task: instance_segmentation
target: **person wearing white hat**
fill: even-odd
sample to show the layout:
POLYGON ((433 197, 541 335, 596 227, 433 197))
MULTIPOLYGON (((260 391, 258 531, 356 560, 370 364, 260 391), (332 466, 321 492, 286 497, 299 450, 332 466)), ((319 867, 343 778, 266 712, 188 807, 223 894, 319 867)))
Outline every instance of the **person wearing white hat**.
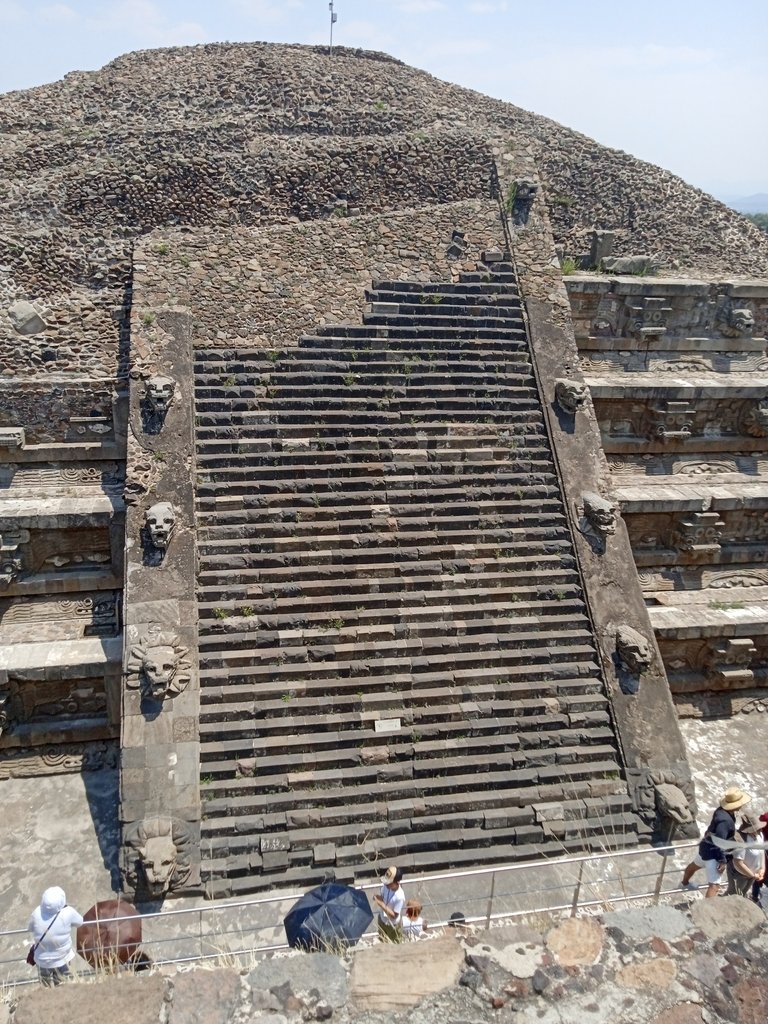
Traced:
POLYGON ((743 838, 744 844, 732 849, 732 859, 728 863, 728 895, 738 894, 750 898, 753 884, 763 882, 765 866, 765 857, 762 845, 762 836, 763 822, 753 815, 744 814, 736 836, 737 840, 743 838), (753 848, 757 845, 758 849, 753 848))
POLYGON ((730 855, 710 840, 713 836, 726 841, 733 840, 736 829, 736 812, 752 801, 750 796, 737 787, 730 787, 724 795, 712 818, 693 860, 685 869, 682 881, 682 889, 695 889, 699 887, 691 883, 692 875, 702 867, 706 868, 707 886, 705 897, 710 898, 717 895, 730 855))
POLYGON ((378 909, 378 929, 380 940, 393 942, 401 942, 403 937, 402 928, 402 917, 406 900, 404 892, 400 884, 402 877, 402 871, 394 865, 389 867, 381 879, 382 884, 379 894, 373 896, 372 900, 378 909))
POLYGON ((67 905, 65 891, 58 886, 48 887, 43 893, 40 904, 33 912, 28 923, 28 929, 33 935, 33 945, 30 952, 38 969, 40 980, 44 985, 58 985, 69 973, 69 964, 75 955, 72 941, 71 928, 83 924, 83 918, 75 909, 67 905))

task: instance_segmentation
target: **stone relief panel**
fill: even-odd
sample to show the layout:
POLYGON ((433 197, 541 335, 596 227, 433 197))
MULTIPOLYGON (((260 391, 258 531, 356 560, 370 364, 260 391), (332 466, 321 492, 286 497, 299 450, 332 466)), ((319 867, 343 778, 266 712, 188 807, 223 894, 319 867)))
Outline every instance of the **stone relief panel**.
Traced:
MULTIPOLYGON (((599 398, 592 395, 604 442, 610 448, 611 442, 637 441, 640 448, 649 441, 673 445, 690 445, 695 438, 732 440, 736 438, 744 438, 745 447, 765 448, 762 425, 768 406, 762 407, 762 399, 724 400, 704 398, 695 401, 680 400, 641 402, 599 398)), ((725 455, 721 458, 727 462, 731 456, 725 455)))
POLYGON ((12 732, 17 725, 41 725, 54 724, 58 727, 66 727, 66 719, 107 718, 107 699, 104 681, 91 678, 80 680, 61 679, 57 680, 29 680, 11 674, 3 688, 4 697, 0 711, 0 735, 12 732))
POLYGON ((720 551, 722 536, 725 524, 717 512, 691 512, 678 521, 674 528, 672 536, 672 543, 677 551, 692 555, 713 557, 718 555, 720 551))
POLYGON ((192 672, 188 649, 182 645, 174 631, 157 624, 151 624, 140 629, 138 639, 131 644, 127 657, 126 670, 126 686, 130 689, 138 689, 144 698, 159 702, 172 698, 185 690, 189 684, 192 672))
POLYGON ((585 383, 570 379, 563 378, 555 380, 555 402, 566 415, 575 416, 576 412, 584 406, 589 396, 589 389, 585 383))
POLYGON ((82 383, 72 384, 57 383, 53 385, 26 381, 0 386, 0 427, 17 431, 23 427, 23 447, 56 443, 106 442, 115 440, 114 417, 115 407, 114 384, 98 381, 89 381, 86 388, 82 383))
POLYGON ((648 639, 632 627, 625 625, 620 625, 616 631, 615 638, 616 654, 619 668, 631 676, 639 677, 650 668, 653 656, 653 648, 648 639))
POLYGON ((699 834, 696 818, 696 807, 694 786, 688 765, 682 764, 677 768, 628 772, 628 781, 634 807, 640 815, 653 829, 653 841, 665 844, 675 839, 698 838, 699 834))
POLYGON ((6 426, 0 428, 0 452, 24 448, 26 443, 25 432, 24 427, 6 426))
POLYGON ((176 383, 172 378, 161 375, 155 375, 148 378, 145 384, 143 397, 140 402, 140 408, 142 427, 145 433, 156 434, 160 432, 164 424, 166 415, 173 402, 176 389, 176 383))
POLYGON ((755 327, 755 316, 751 309, 743 301, 726 298, 721 303, 717 310, 716 325, 721 334, 727 338, 737 338, 748 337, 752 335, 755 327))
POLYGON ((768 437, 768 398, 766 398, 754 403, 752 406, 745 409, 739 425, 743 432, 753 437, 763 438, 768 437))
POLYGON ((577 504, 576 510, 578 529, 590 542, 593 549, 601 553, 605 550, 605 546, 608 538, 615 534, 620 517, 620 512, 618 506, 594 492, 585 492, 577 504))
POLYGON ((631 302, 628 307, 629 318, 628 316, 627 332, 641 339, 648 339, 658 337, 666 333, 669 319, 673 311, 665 298, 645 296, 631 302))
POLYGON ((655 453, 651 454, 630 454, 610 457, 607 463, 612 476, 637 478, 641 476, 653 477, 674 476, 688 476, 696 478, 719 477, 730 475, 743 475, 756 476, 763 473, 768 474, 768 458, 761 457, 759 453, 754 455, 735 455, 720 453, 710 459, 703 459, 701 455, 678 453, 655 453))
POLYGON ((155 899, 182 889, 190 882, 193 871, 193 838, 186 822, 170 817, 153 817, 126 824, 123 833, 122 864, 123 888, 155 899))
POLYGON ((144 512, 144 528, 146 547, 162 556, 168 548, 176 526, 177 518, 175 510, 170 502, 165 501, 154 504, 144 512))
POLYGON ((57 598, 48 596, 28 597, 0 600, 0 643, 27 642, 33 633, 37 641, 52 641, 58 639, 78 639, 91 636, 116 637, 120 631, 120 616, 121 594, 115 590, 82 594, 72 598, 57 598))
POLYGON ((675 639, 660 638, 659 645, 667 670, 671 688, 674 693, 736 690, 765 684, 768 673, 768 637, 757 635, 751 637, 706 637, 675 639))
POLYGON ((8 589, 21 576, 23 563, 22 549, 30 544, 30 532, 25 529, 10 529, 4 528, 0 536, 0 593, 8 589))
POLYGON ((112 561, 109 526, 92 527, 49 530, 37 529, 9 531, 4 532, 0 553, 2 557, 3 569, 0 579, 0 591, 7 590, 13 585, 32 582, 35 577, 45 577, 50 574, 70 573, 75 574, 99 572, 110 568, 112 561))
POLYGON ((12 778, 36 777, 44 775, 66 774, 117 769, 119 762, 119 748, 115 741, 98 741, 86 743, 77 743, 62 745, 45 745, 37 748, 27 747, 0 750, 0 781, 12 778))
POLYGON ((58 466, 45 463, 12 463, 0 463, 0 489, 7 489, 12 497, 25 493, 38 495, 42 492, 55 495, 79 492, 84 489, 119 494, 124 487, 125 475, 124 467, 117 462, 99 463, 68 463, 58 466))

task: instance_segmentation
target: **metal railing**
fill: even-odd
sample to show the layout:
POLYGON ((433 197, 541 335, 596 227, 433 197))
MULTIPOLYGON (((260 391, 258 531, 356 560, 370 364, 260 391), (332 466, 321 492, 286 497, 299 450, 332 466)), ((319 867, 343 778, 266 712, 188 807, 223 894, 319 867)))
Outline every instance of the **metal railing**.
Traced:
MULTIPOLYGON (((682 870, 695 841, 662 847, 648 847, 514 863, 500 866, 406 877, 404 886, 409 896, 417 896, 424 905, 424 915, 432 929, 446 925, 452 913, 460 911, 469 925, 489 926, 495 922, 524 918, 535 919, 540 915, 589 913, 629 907, 636 902, 657 904, 663 896, 679 892, 678 885, 668 886, 670 871, 682 870)), ((287 892, 253 899, 212 903, 142 914, 142 948, 156 964, 182 964, 219 959, 222 963, 242 966, 271 953, 287 950, 282 921, 302 892, 287 892)), ((0 931, 0 982, 21 985, 36 981, 36 973, 24 962, 30 939, 24 927, 0 931)), ((377 890, 379 881, 359 886, 366 891, 377 890)), ((372 929, 362 941, 372 940, 376 932, 372 929)))

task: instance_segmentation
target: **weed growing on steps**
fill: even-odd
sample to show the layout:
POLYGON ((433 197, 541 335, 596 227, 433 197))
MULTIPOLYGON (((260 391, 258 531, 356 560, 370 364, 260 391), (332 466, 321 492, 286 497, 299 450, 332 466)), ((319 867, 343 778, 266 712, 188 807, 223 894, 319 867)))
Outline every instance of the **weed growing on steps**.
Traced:
POLYGON ((561 261, 560 265, 562 276, 568 276, 577 272, 579 268, 577 261, 572 257, 564 257, 561 261))

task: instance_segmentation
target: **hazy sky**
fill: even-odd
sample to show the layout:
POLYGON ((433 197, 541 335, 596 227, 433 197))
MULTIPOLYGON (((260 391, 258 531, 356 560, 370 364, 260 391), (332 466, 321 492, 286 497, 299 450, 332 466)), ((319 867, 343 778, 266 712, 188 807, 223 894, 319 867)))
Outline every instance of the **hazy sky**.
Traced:
MULTIPOLYGON (((593 138, 668 168, 694 184, 723 197, 768 191, 768 0, 536 0, 336 0, 336 43, 382 50, 435 75, 548 116, 593 138)), ((262 40, 309 43, 328 42, 328 0, 46 0, 0 0, 0 93, 56 80, 70 70, 94 70, 118 55, 131 50, 214 41, 262 40)))

